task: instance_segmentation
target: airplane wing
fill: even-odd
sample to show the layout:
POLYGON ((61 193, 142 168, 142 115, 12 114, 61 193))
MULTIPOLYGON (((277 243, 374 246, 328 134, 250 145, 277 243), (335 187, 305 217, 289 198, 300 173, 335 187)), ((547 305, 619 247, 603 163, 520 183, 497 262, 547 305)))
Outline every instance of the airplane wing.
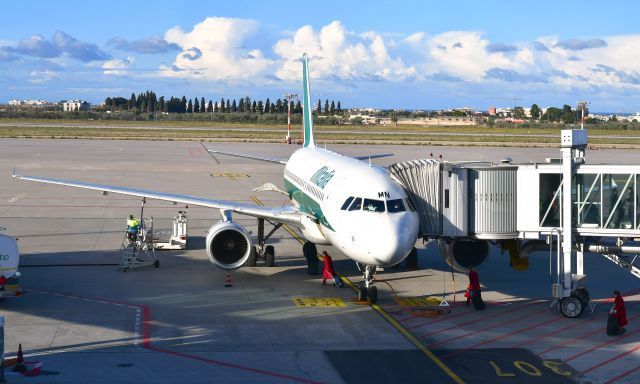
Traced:
POLYGON ((377 158, 387 157, 394 156, 394 154, 388 153, 386 154, 375 154, 363 156, 352 156, 356 159, 361 160, 365 160, 377 158))
POLYGON ((247 204, 221 200, 217 200, 187 195, 171 194, 141 189, 136 189, 96 184, 60 179, 31 176, 27 176, 16 174, 14 169, 12 176, 13 178, 23 180, 67 186, 100 191, 104 193, 114 193, 173 202, 177 203, 207 207, 219 209, 222 211, 231 211, 236 213, 255 217, 268 219, 276 222, 300 226, 302 217, 308 215, 291 206, 286 206, 274 208, 257 205, 247 204))
MULTIPOLYGON (((284 164, 286 165, 288 160, 283 158, 260 156, 249 154, 229 152, 224 151, 214 150, 206 148, 207 151, 212 154, 220 154, 244 158, 284 164)), ((376 154, 361 156, 354 156, 352 157, 358 160, 366 160, 385 157, 393 156, 395 154, 387 153, 385 154, 376 154)))
POLYGON ((208 152, 214 154, 221 154, 225 155, 238 157, 251 159, 264 161, 278 163, 287 165, 287 159, 271 157, 253 155, 249 154, 238 153, 221 151, 215 150, 207 149, 208 152))

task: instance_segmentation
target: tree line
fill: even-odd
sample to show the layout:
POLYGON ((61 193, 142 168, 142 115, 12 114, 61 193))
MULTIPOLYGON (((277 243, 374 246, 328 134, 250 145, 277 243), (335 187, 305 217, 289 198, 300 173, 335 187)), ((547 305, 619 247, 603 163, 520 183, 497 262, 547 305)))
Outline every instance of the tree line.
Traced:
MULTIPOLYGON (((132 93, 129 99, 122 97, 106 97, 104 105, 104 109, 112 112, 123 111, 138 113, 154 113, 158 112, 169 113, 243 113, 274 114, 287 113, 287 100, 279 98, 274 102, 267 98, 264 102, 260 100, 253 100, 248 96, 236 100, 222 97, 218 102, 210 99, 207 103, 204 97, 188 99, 184 95, 180 98, 171 96, 167 101, 164 96, 158 97, 152 90, 136 95, 132 93)), ((341 103, 326 99, 323 106, 319 98, 315 111, 317 115, 331 116, 342 113, 341 103)), ((290 109, 292 114, 302 114, 302 107, 299 100, 295 102, 291 101, 290 109)))

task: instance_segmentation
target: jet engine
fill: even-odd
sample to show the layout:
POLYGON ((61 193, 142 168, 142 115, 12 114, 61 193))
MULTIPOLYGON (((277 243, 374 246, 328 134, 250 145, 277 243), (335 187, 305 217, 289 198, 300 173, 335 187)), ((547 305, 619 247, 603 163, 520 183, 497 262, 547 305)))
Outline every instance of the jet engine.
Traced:
POLYGON ((470 239, 458 239, 454 240, 440 240, 439 245, 444 259, 447 263, 458 271, 463 272, 467 272, 471 267, 475 268, 481 265, 487 260, 489 252, 489 242, 486 240, 470 239))
POLYGON ((248 258, 253 247, 249 235, 244 227, 239 224, 232 222, 221 221, 210 227, 207 233, 206 240, 206 246, 207 254, 211 262, 221 268, 227 270, 233 270, 242 266, 248 258))

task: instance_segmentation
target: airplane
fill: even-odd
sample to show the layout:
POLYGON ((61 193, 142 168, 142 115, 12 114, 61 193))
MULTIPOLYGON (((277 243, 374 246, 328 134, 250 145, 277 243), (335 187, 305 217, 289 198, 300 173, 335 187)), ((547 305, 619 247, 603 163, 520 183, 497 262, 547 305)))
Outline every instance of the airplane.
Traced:
POLYGON ((419 219, 403 187, 391 177, 387 169, 362 161, 391 154, 351 157, 318 147, 315 140, 311 111, 308 58, 305 53, 302 58, 303 96, 303 119, 304 135, 303 146, 295 151, 288 159, 283 159, 209 150, 209 152, 284 164, 284 192, 273 185, 272 189, 286 194, 294 205, 281 207, 268 207, 186 195, 172 194, 146 190, 16 174, 14 169, 12 176, 17 179, 102 191, 104 193, 114 193, 219 209, 222 219, 208 229, 205 243, 208 257, 215 266, 231 271, 245 265, 255 266, 257 257, 264 258, 266 266, 273 266, 275 254, 274 246, 264 244, 276 229, 285 224, 299 228, 306 240, 302 254, 317 261, 317 244, 331 245, 356 262, 364 280, 358 291, 358 299, 376 303, 378 296, 374 280, 377 268, 396 265, 406 258, 414 248, 419 230, 419 219), (246 228, 233 220, 233 213, 258 218, 258 238, 255 246, 246 228), (275 226, 268 235, 264 235, 264 220, 275 226))

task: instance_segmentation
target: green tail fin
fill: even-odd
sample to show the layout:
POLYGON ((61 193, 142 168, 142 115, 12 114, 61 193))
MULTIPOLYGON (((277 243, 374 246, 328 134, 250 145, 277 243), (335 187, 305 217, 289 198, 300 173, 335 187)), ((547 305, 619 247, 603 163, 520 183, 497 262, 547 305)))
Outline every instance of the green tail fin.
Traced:
POLYGON ((303 56, 303 115, 304 137, 304 147, 314 147, 316 146, 313 129, 312 108, 311 110, 310 94, 308 64, 308 58, 306 52, 303 56))

